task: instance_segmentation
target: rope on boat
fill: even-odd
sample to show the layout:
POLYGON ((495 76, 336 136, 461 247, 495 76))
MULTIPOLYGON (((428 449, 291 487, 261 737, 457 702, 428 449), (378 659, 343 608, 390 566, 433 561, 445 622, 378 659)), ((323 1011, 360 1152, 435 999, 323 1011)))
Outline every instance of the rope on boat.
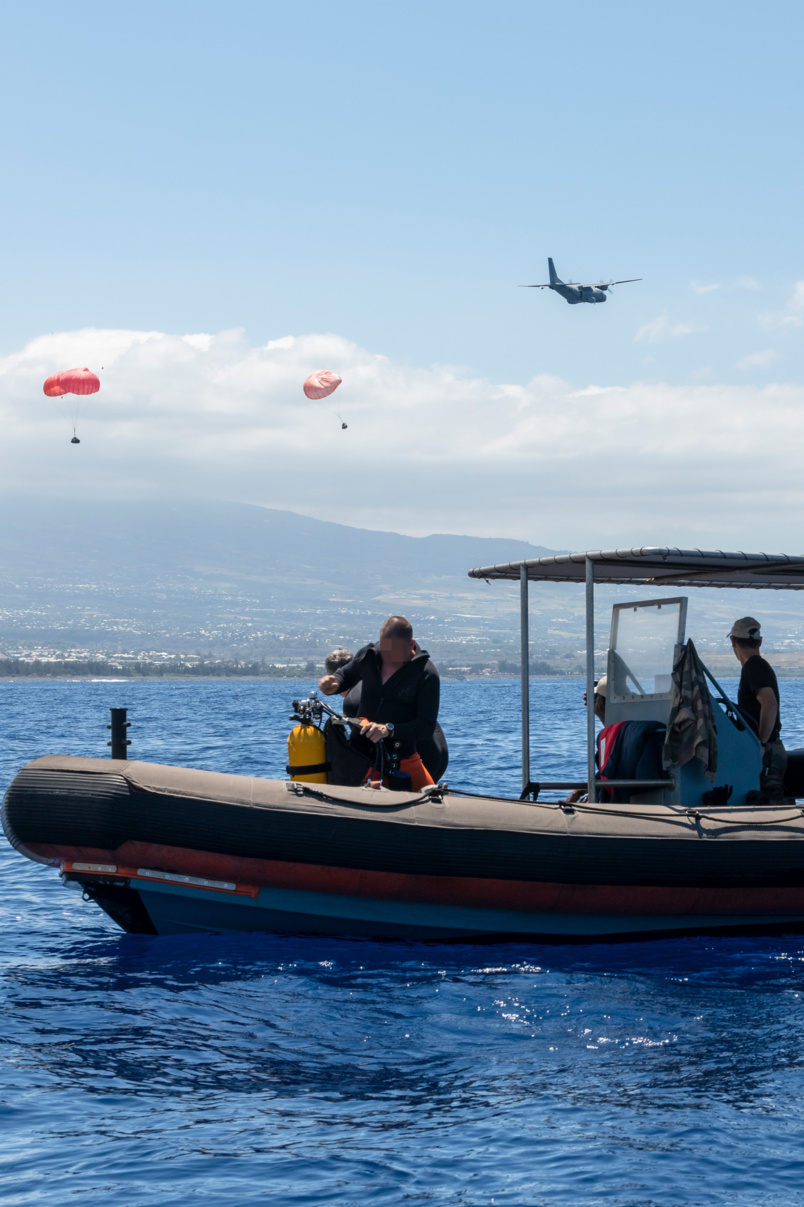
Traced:
POLYGON ((410 807, 450 795, 524 805, 570 814, 575 812, 601 816, 644 820, 669 823, 683 821, 696 825, 703 820, 723 826, 738 828, 759 828, 784 825, 804 818, 804 808, 785 817, 764 820, 760 819, 747 820, 734 817, 720 817, 693 809, 665 816, 654 813, 638 813, 630 811, 625 815, 621 809, 600 807, 595 805, 563 802, 523 801, 517 799, 472 792, 467 790, 452 788, 445 784, 431 785, 415 799, 403 801, 397 799, 354 801, 335 797, 306 783, 295 781, 288 784, 288 790, 298 795, 309 796, 326 803, 338 805, 364 805, 386 808, 395 806, 410 807))
POLYGON ((421 795, 411 800, 401 801, 398 793, 392 793, 391 799, 373 799, 367 796, 365 800, 356 801, 333 796, 304 782, 298 781, 289 781, 286 788, 295 795, 312 797, 323 802, 340 806, 367 805, 373 807, 412 806, 427 802, 434 798, 439 799, 443 788, 438 785, 433 785, 421 795))
MULTIPOLYGON (((801 819, 804 815, 804 809, 800 809, 788 817, 749 821, 732 817, 727 818, 719 817, 694 809, 687 809, 683 814, 679 813, 664 817, 654 814, 628 812, 626 817, 651 821, 672 821, 687 820, 695 824, 701 819, 726 826, 752 828, 783 825, 801 819)), ((549 811, 575 812, 622 818, 624 815, 620 809, 608 809, 585 803, 531 801, 472 792, 450 787, 445 790, 451 794, 478 799, 484 799, 543 808, 549 811)))
POLYGON ((693 821, 705 820, 724 825, 751 827, 760 827, 786 824, 804 817, 804 810, 799 810, 790 817, 753 821, 749 822, 745 821, 741 822, 732 818, 719 818, 690 808, 685 814, 693 821))

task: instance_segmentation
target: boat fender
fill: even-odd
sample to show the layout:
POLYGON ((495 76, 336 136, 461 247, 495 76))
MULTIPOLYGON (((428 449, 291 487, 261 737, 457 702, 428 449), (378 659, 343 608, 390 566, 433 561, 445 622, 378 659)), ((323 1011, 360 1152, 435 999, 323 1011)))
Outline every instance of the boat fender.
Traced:
POLYGON ((326 759, 326 746, 323 732, 314 725, 298 724, 288 736, 288 764, 286 770, 292 780, 313 783, 327 783, 327 771, 331 768, 326 759))

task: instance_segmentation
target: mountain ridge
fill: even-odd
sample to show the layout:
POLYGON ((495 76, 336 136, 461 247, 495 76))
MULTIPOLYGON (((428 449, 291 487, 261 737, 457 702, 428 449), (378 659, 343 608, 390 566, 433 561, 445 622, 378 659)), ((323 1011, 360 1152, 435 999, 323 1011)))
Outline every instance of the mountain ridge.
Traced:
POLYGON ((5 507, 0 530, 0 641, 7 649, 27 643, 59 647, 145 649, 159 644, 180 651, 193 647, 224 655, 307 656, 331 636, 352 642, 371 636, 380 617, 406 608, 415 624, 429 618, 430 629, 458 640, 486 648, 487 638, 465 632, 469 618, 507 655, 512 641, 510 590, 504 583, 492 595, 466 574, 474 566, 550 554, 551 550, 521 540, 435 533, 422 537, 354 527, 285 510, 238 503, 161 501, 107 502, 39 500, 5 507))

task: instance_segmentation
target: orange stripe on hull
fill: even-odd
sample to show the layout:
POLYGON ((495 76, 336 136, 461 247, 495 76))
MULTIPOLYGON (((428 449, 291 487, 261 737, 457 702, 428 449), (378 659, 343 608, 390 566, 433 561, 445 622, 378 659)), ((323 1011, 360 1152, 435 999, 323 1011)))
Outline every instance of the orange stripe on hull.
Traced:
POLYGON ((202 889, 207 892, 222 893, 256 898, 259 893, 259 886, 237 883, 199 883, 218 879, 213 877, 201 877, 196 874, 183 872, 173 869, 169 872, 157 868, 144 870, 137 867, 128 867, 119 863, 103 864, 88 860, 73 860, 63 859, 61 866, 64 872, 82 875, 114 876, 124 879, 135 879, 183 886, 202 889), (149 876, 149 872, 158 872, 158 875, 149 876), (179 877, 189 878, 190 883, 185 879, 180 881, 179 877))
POLYGON ((571 884, 401 873, 257 859, 127 840, 115 850, 30 843, 31 851, 54 862, 62 860, 108 862, 131 868, 146 867, 209 879, 236 881, 240 884, 386 900, 552 913, 656 915, 788 915, 804 913, 804 886, 749 886, 715 887, 640 885, 571 884))

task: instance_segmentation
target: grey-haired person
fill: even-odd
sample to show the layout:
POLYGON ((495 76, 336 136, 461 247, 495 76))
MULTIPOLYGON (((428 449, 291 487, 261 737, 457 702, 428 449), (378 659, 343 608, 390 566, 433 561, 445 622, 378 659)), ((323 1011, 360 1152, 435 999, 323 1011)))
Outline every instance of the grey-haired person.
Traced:
POLYGON ((772 666, 759 654, 762 640, 760 623, 754 617, 746 616, 736 621, 729 634, 733 651, 741 665, 737 702, 740 709, 754 726, 763 748, 763 765, 760 784, 763 798, 771 803, 784 798, 784 780, 787 763, 787 754, 781 741, 780 697, 777 678, 772 666))
MULTIPOLYGON (((347 647, 335 647, 326 657, 324 662, 326 674, 331 676, 339 669, 352 661, 354 655, 347 647)), ((349 692, 342 692, 341 695, 345 697, 349 692)))

